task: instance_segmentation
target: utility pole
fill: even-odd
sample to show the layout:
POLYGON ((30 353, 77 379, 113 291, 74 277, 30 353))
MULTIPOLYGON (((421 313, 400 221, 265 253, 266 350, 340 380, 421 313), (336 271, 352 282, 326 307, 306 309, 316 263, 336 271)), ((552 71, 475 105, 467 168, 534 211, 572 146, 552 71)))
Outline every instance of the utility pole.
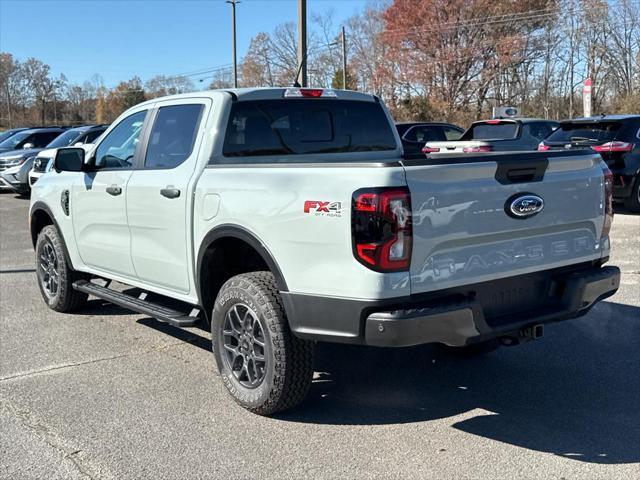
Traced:
POLYGON ((227 3, 232 5, 232 38, 233 36, 232 44, 233 66, 234 88, 238 88, 237 62, 236 47, 236 5, 241 2, 238 0, 226 0, 226 4, 227 3))
POLYGON ((343 85, 343 89, 347 90, 347 62, 346 43, 346 39, 345 28, 346 27, 342 26, 342 69, 343 85))
POLYGON ((297 57, 299 68, 299 74, 296 80, 302 87, 307 87, 307 8, 307 4, 306 0, 298 0, 298 34, 297 57))

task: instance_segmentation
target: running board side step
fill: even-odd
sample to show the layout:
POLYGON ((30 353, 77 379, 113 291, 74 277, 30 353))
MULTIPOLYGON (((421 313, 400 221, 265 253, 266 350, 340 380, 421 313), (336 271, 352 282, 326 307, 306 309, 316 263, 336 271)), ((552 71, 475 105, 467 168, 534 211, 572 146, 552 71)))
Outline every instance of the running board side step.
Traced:
POLYGON ((144 300, 145 295, 140 296, 144 298, 137 298, 127 294, 84 280, 80 280, 73 283, 74 289, 91 295, 124 308, 147 315, 161 321, 177 327, 190 327, 194 326, 200 322, 200 318, 194 312, 195 309, 188 315, 178 311, 144 300))

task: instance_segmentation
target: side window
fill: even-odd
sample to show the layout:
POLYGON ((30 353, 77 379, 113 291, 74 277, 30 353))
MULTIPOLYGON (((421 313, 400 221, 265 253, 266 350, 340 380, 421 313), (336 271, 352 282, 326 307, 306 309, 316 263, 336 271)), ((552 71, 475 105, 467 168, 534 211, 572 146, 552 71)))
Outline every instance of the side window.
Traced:
POLYGON ((532 123, 527 125, 529 129, 529 134, 536 139, 541 141, 545 139, 551 132, 551 128, 549 124, 540 122, 538 123, 532 123))
POLYGON ((445 137, 447 141, 455 141, 459 140, 463 132, 463 131, 458 129, 446 126, 444 126, 443 129, 445 137))
POLYGON ((444 136, 441 127, 437 126, 418 126, 413 128, 404 136, 405 140, 422 143, 423 144, 432 141, 444 141, 444 136))
POLYGON ((185 104, 172 106, 160 107, 156 116, 150 135, 145 160, 145 168, 173 168, 178 166, 190 156, 194 145, 200 119, 204 106, 200 104, 185 104))
POLYGON ((28 140, 24 143, 33 143, 35 148, 42 148, 46 146, 58 136, 59 136, 61 132, 47 132, 45 133, 36 133, 28 140))
POLYGON ((123 120, 101 141, 96 150, 95 164, 97 168, 132 168, 135 153, 141 131, 147 112, 142 111, 131 115, 123 120))
POLYGON ((84 143, 92 143, 105 131, 103 130, 95 130, 97 131, 93 131, 89 132, 78 141, 82 141, 84 143))

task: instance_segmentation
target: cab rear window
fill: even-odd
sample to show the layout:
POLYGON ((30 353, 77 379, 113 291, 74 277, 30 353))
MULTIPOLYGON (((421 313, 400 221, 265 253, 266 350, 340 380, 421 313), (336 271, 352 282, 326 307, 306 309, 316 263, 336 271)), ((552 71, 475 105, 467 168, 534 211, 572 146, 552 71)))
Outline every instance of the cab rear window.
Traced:
POLYGON ((281 100, 246 101, 233 103, 223 147, 223 155, 228 163, 239 163, 232 157, 257 157, 274 155, 278 156, 395 150, 396 146, 395 138, 387 117, 380 104, 372 102, 322 99, 285 99, 281 100))
POLYGON ((615 140, 623 125, 618 122, 605 122, 581 123, 564 123, 545 140, 546 143, 552 143, 573 144, 578 143, 595 144, 607 142, 615 140))
POLYGON ((516 138, 518 134, 519 126, 517 123, 509 122, 503 123, 478 123, 473 125, 463 136, 460 140, 497 140, 512 139, 516 138))

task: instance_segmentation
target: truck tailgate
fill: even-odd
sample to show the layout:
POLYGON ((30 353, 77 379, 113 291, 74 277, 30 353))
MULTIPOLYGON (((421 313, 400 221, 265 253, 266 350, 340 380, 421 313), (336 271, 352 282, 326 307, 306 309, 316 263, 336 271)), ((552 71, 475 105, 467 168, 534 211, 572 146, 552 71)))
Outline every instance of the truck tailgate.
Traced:
POLYGON ((604 218, 603 172, 600 155, 583 151, 567 152, 548 152, 493 154, 450 157, 441 156, 415 161, 403 161, 408 186, 411 193, 413 228, 413 247, 411 265, 411 293, 427 292, 599 259, 607 247, 600 239, 604 218), (521 198, 532 194, 543 200, 543 208, 533 215, 518 217, 511 208, 514 201, 522 208, 521 198))

